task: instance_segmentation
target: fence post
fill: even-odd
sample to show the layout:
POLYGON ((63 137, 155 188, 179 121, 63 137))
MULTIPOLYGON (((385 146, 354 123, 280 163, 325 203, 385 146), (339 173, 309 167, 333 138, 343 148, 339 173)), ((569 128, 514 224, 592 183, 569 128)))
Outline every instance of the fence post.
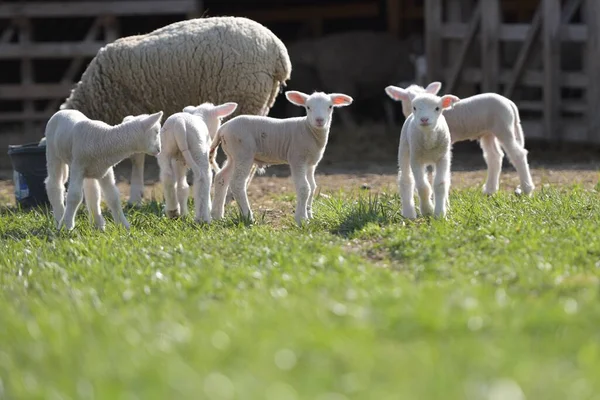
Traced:
POLYGON ((499 57, 500 15, 500 6, 498 0, 481 0, 481 46, 482 86, 482 92, 498 92, 498 79, 500 70, 499 57))
POLYGON ((543 67, 544 71, 543 88, 543 100, 544 128, 546 137, 553 140, 557 139, 560 133, 561 112, 560 103, 561 90, 560 73, 560 43, 561 39, 560 32, 561 11, 560 0, 542 0, 543 4, 542 13, 543 23, 542 28, 543 50, 543 67))
POLYGON ((600 2, 597 0, 587 0, 584 5, 586 13, 589 17, 587 19, 587 29, 588 33, 586 47, 586 51, 587 57, 585 66, 588 78, 587 95, 588 139, 593 142, 599 142, 600 136, 600 81, 597 76, 600 71, 600 2))
POLYGON ((440 74, 440 68, 442 59, 441 48, 442 9, 442 0, 425 0, 425 35, 428 82, 440 79, 443 80, 440 74))

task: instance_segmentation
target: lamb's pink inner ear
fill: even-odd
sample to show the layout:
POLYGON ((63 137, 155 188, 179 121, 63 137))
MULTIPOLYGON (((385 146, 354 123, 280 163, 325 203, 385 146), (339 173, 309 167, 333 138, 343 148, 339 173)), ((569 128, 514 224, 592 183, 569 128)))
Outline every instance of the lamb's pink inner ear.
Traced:
POLYGON ((398 101, 402 101, 409 100, 408 93, 405 91, 399 88, 388 88, 387 90, 386 88, 386 93, 395 100, 398 101))
POLYGON ((222 105, 217 108, 217 115, 220 117, 225 117, 231 114, 235 111, 237 107, 237 103, 227 103, 222 105))
POLYGON ((291 101, 297 104, 301 105, 305 105, 306 100, 300 93, 296 92, 288 92, 287 94, 286 92, 286 97, 291 101))
POLYGON ((457 97, 453 96, 444 96, 442 99, 442 108, 448 108, 453 105, 453 104, 459 100, 457 97))
POLYGON ((342 95, 335 95, 333 96, 332 97, 332 103, 335 105, 349 104, 352 103, 352 99, 348 96, 342 95))

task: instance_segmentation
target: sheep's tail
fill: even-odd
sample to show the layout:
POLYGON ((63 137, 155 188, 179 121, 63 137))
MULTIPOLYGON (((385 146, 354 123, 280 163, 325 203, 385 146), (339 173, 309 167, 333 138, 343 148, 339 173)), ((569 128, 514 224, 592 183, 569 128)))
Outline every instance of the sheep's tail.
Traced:
POLYGON ((520 118, 520 114, 519 113, 518 108, 514 102, 510 101, 510 104, 513 111, 514 117, 514 125, 517 143, 522 147, 524 147, 524 134, 520 118))
MULTIPOLYGON (((187 165, 191 168, 195 176, 201 176, 201 170, 199 166, 194 159, 188 147, 186 126, 185 122, 177 121, 179 126, 172 130, 177 146, 181 152, 187 165)), ((163 130, 165 130, 165 126, 163 126, 163 130)))
POLYGON ((209 162, 214 171, 217 173, 221 170, 216 162, 216 158, 217 150, 222 140, 220 133, 220 129, 219 129, 214 137, 210 148, 209 155, 209 162))

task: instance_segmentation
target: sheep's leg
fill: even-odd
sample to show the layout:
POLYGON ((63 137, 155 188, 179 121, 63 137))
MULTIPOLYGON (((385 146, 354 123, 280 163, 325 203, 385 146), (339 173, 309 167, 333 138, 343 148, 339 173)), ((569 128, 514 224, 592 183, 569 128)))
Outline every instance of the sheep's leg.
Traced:
POLYGON ((516 195, 521 195, 521 190, 527 195, 531 195, 531 194, 535 187, 531 175, 527 159, 527 150, 524 148, 518 145, 514 139, 512 139, 507 143, 503 143, 503 146, 507 154, 509 159, 517 171, 519 176, 521 185, 515 191, 516 195))
POLYGON ((307 206, 311 190, 307 176, 308 169, 306 165, 300 163, 296 164, 290 164, 292 179, 295 186, 297 197, 297 204, 295 218, 297 224, 301 226, 304 220, 308 219, 307 206))
POLYGON ((211 223, 211 197, 210 192, 212 177, 212 171, 208 163, 208 159, 205 155, 204 157, 195 157, 195 161, 199 167, 200 171, 194 171, 194 194, 195 216, 195 222, 202 222, 211 223))
POLYGON ((312 206, 315 193, 317 185, 316 186, 315 175, 316 165, 308 167, 307 175, 310 191, 307 206, 307 210, 308 218, 311 219, 313 218, 313 211, 312 206))
POLYGON ((243 216, 248 218, 251 221, 253 221, 253 215, 249 203, 247 195, 247 183, 253 163, 253 158, 241 158, 236 159, 233 172, 233 176, 231 180, 231 190, 243 216))
POLYGON ((444 218, 447 212, 449 188, 450 186, 450 155, 448 154, 441 159, 436 165, 434 180, 434 196, 435 206, 434 215, 436 218, 440 217, 444 218))
POLYGON ((225 162, 221 170, 215 175, 214 184, 214 196, 211 213, 213 219, 218 219, 223 218, 226 196, 235 166, 235 162, 229 157, 225 162))
POLYGON ((58 227, 59 229, 64 225, 67 230, 70 231, 74 228, 75 218, 78 209, 83 199, 83 168, 75 165, 72 169, 71 174, 68 192, 67 191, 66 207, 63 218, 58 227))
POLYGON ((163 187, 163 193, 165 201, 165 213, 168 218, 175 218, 179 216, 180 212, 176 190, 176 183, 170 157, 168 157, 165 153, 161 153, 157 158, 160 170, 160 180, 163 187))
POLYGON ((415 183, 411 169, 409 148, 405 144, 405 142, 401 142, 399 152, 399 167, 400 167, 398 179, 399 189, 402 205, 402 216, 411 219, 417 218, 414 201, 414 191, 415 183))
POLYGON ((120 194, 115 182, 115 180, 113 168, 110 168, 105 176, 99 179, 99 181, 102 191, 113 217, 115 223, 123 225, 127 229, 131 228, 124 214, 121 205, 120 198, 120 194))
POLYGON ((131 158, 132 168, 130 190, 130 194, 128 203, 131 205, 138 205, 142 202, 144 187, 144 169, 145 153, 140 153, 138 154, 134 154, 131 158))
POLYGON ((427 179, 427 175, 426 166, 422 165, 417 162, 411 162, 411 169, 413 173, 419 198, 420 204, 419 203, 421 214, 424 216, 432 215, 434 210, 434 206, 432 202, 431 197, 432 192, 431 187, 427 179))
POLYGON ((83 185, 86 206, 88 211, 89 217, 97 229, 104 231, 105 227, 105 221, 101 213, 101 192, 98 180, 89 178, 84 180, 84 187, 83 185))
POLYGON ((190 188, 187 179, 187 175, 188 169, 183 162, 173 160, 173 170, 175 174, 175 179, 177 183, 177 200, 179 204, 179 208, 181 216, 186 216, 188 213, 188 203, 190 188))
POLYGON ((65 189, 64 182, 67 180, 68 168, 63 168, 67 165, 57 160, 51 160, 49 157, 48 164, 48 176, 45 180, 45 185, 49 201, 51 205, 56 225, 58 228, 63 217, 65 209, 64 200, 65 189))
POLYGON ((488 167, 488 172, 487 181, 483 189, 483 192, 488 195, 496 193, 499 187, 499 182, 504 154, 496 137, 490 134, 486 134, 480 138, 480 145, 483 151, 484 158, 488 167))

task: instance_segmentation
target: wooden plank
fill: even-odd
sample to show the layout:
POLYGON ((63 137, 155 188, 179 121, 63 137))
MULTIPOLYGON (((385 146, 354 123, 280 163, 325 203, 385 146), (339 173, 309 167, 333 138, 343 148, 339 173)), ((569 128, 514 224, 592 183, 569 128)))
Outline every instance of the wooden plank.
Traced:
MULTIPOLYGON (((586 104, 581 101, 563 101, 561 104, 561 111, 566 112, 577 114, 585 114, 587 110, 586 104)), ((543 101, 526 101, 522 100, 517 102, 518 108, 523 111, 535 111, 544 112, 544 105, 543 101)))
POLYGON ((526 38, 519 52, 514 66, 512 71, 511 78, 504 90, 504 96, 509 98, 513 95, 514 89, 523 72, 526 63, 532 50, 532 45, 538 38, 542 23, 542 12, 540 6, 536 11, 526 38))
POLYGON ((4 100, 7 99, 48 99, 68 96, 74 84, 36 84, 24 82, 24 84, 12 84, 0 85, 0 99, 4 100))
POLYGON ((440 77, 440 68, 442 59, 441 55, 442 51, 442 40, 441 36, 442 20, 442 0, 425 0, 425 38, 427 66, 427 78, 429 82, 434 81, 440 77))
MULTIPOLYGON (((31 21, 26 18, 19 18, 18 21, 19 31, 18 46, 26 47, 31 43, 31 21)), ((27 57, 23 57, 21 60, 21 83, 24 85, 32 85, 34 80, 33 71, 33 64, 31 58, 27 57)), ((23 106, 25 113, 34 113, 34 102, 30 99, 25 99, 23 106)), ((25 120, 24 123, 24 128, 25 134, 31 134, 34 128, 33 121, 25 120)))
MULTIPOLYGON (((582 89, 587 87, 589 80, 589 76, 583 72, 562 72, 560 86, 566 88, 582 89)), ((542 88, 544 84, 544 76, 543 72, 533 70, 524 72, 520 81, 522 86, 542 88)), ((482 71, 478 68, 464 68, 462 77, 463 81, 470 83, 480 83, 482 78, 482 71)), ((512 76, 510 70, 501 70, 498 78, 500 84, 508 84, 512 76)))
POLYGON ((370 2, 345 4, 341 5, 320 5, 295 7, 260 9, 252 9, 241 12, 240 15, 261 22, 298 21, 304 21, 312 18, 331 19, 338 19, 362 17, 373 17, 379 15, 379 7, 377 2, 368 1, 370 2))
POLYGON ((25 17, 33 18, 46 17, 75 17, 96 16, 106 14, 112 14, 121 16, 130 15, 182 14, 186 14, 197 10, 197 5, 195 0, 171 0, 167 1, 159 0, 130 1, 124 0, 120 1, 117 0, 113 1, 59 2, 48 3, 40 1, 36 2, 10 3, 0 4, 0 18, 25 17))
POLYGON ((15 31, 14 25, 10 24, 9 24, 2 33, 0 37, 0 43, 8 43, 14 35, 15 31))
POLYGON ((586 45, 586 51, 587 55, 586 62, 586 71, 588 75, 593 78, 589 80, 587 88, 587 107, 588 129, 588 139, 600 139, 600 81, 597 74, 600 70, 600 2, 597 0, 586 0, 585 7, 586 14, 591 17, 587 18, 588 30, 588 37, 586 45))
POLYGON ((464 38, 460 48, 458 50, 458 54, 455 62, 452 67, 446 87, 446 93, 453 93, 461 71, 463 70, 464 62, 469 49, 475 37, 481 18, 481 3, 478 3, 473 13, 469 26, 468 35, 464 38))
POLYGON ((560 74, 560 27, 561 9, 560 0, 542 0, 542 7, 543 25, 542 30, 544 83, 543 88, 544 110, 544 126, 549 139, 557 139, 560 132, 560 83, 561 79, 560 74))
POLYGON ((51 43, 33 43, 30 42, 21 44, 0 44, 0 60, 5 59, 16 59, 28 57, 35 58, 56 58, 85 57, 95 56, 99 49, 106 44, 103 42, 91 42, 51 43))
POLYGON ((482 8, 481 19, 481 63, 483 72, 482 83, 482 92, 496 92, 498 87, 498 78, 500 67, 499 37, 500 27, 500 6, 498 0, 479 0, 482 8))
POLYGON ((43 121, 49 119, 53 114, 53 112, 0 112, 0 122, 13 122, 36 121, 43 121))

